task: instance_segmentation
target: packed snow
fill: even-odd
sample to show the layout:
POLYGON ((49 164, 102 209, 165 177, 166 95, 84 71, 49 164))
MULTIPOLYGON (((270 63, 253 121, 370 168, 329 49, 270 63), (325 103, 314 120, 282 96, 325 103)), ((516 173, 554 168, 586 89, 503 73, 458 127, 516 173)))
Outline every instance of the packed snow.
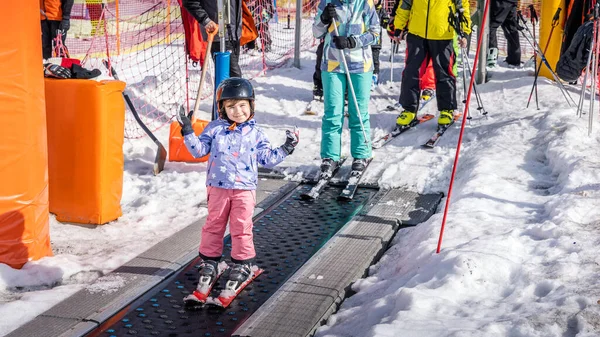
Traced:
MULTIPOLYGON (((513 336, 600 336, 600 155, 600 125, 596 120, 588 136, 588 113, 579 118, 573 108, 569 108, 557 85, 542 77, 539 82, 539 110, 525 107, 533 80, 533 68, 513 69, 501 66, 492 71, 491 81, 478 87, 488 114, 484 117, 477 110, 474 96, 471 105, 472 120, 467 121, 440 254, 435 254, 446 198, 431 219, 415 227, 401 229, 380 261, 371 267, 369 276, 352 284, 356 294, 344 301, 338 311, 317 331, 316 336, 513 336)), ((156 146, 147 138, 124 141, 125 168, 121 218, 103 226, 60 223, 51 215, 51 237, 54 256, 28 263, 18 271, 0 263, 0 335, 5 335, 81 289, 109 293, 124 285, 122 280, 107 274, 156 243, 206 215, 205 200, 206 164, 167 163, 163 173, 151 175, 156 146)), ((311 96, 315 52, 302 53, 302 68, 279 68, 253 80, 256 90, 256 119, 276 146, 284 142, 286 129, 300 128, 300 145, 278 168, 291 180, 298 180, 319 165, 320 115, 303 115, 311 96)), ((435 132, 435 119, 407 132, 374 153, 374 158, 364 178, 377 181, 382 188, 406 188, 420 193, 447 192, 461 124, 453 125, 433 151, 420 146, 435 132)), ((397 113, 380 111, 397 98, 404 54, 395 56, 394 83, 389 83, 391 65, 389 50, 383 47, 381 83, 373 92, 370 106, 372 138, 384 135, 393 125, 397 113)), ((156 134, 165 146, 168 142, 168 131, 165 127, 156 134)), ((569 85, 569 92, 577 102, 579 88, 569 85)), ((349 155, 349 136, 345 130, 344 152, 349 155)), ((436 113, 434 101, 423 112, 436 113)), ((206 112, 211 105, 206 101, 200 108, 206 112)), ((390 201, 389 207, 400 206, 390 201)))

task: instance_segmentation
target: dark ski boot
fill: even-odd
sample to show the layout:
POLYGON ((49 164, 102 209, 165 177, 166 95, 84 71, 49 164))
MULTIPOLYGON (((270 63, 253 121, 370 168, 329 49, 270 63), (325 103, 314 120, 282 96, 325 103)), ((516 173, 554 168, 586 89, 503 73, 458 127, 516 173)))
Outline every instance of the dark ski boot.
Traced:
POLYGON ((318 100, 323 100, 323 88, 315 84, 313 88, 313 99, 318 100))
POLYGON ((329 158, 325 158, 324 160, 323 158, 320 168, 321 172, 320 173, 320 179, 327 179, 331 178, 338 167, 339 166, 339 162, 333 161, 335 160, 329 158))
POLYGON ((203 260, 200 265, 199 272, 199 276, 198 289, 205 287, 211 287, 218 275, 218 269, 217 271, 218 261, 211 260, 203 260))
POLYGON ((368 159, 364 158, 354 158, 352 164, 352 168, 351 166, 352 171, 364 171, 368 163, 368 159))
POLYGON ((250 264, 235 264, 232 268, 228 277, 226 285, 226 289, 230 290, 237 291, 240 286, 245 282, 252 277, 252 272, 250 264))

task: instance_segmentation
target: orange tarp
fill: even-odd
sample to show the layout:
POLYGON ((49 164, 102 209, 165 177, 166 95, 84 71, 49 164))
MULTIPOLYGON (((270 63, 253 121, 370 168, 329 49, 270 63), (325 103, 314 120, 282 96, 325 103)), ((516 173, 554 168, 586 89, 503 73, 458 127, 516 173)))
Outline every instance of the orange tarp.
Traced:
POLYGON ((50 196, 50 212, 54 213, 59 221, 82 223, 101 224, 117 219, 122 213, 120 203, 122 195, 124 162, 123 153, 125 107, 122 95, 126 83, 119 81, 110 81, 98 82, 91 80, 45 79, 48 138, 50 196))
POLYGON ((38 2, 30 1, 19 2, 3 1, 0 4, 0 21, 6 27, 19 27, 0 34, 0 230, 0 262, 15 268, 19 268, 28 261, 52 255, 49 234, 47 144, 40 26, 38 2))
MULTIPOLYGON (((208 160, 209 155, 199 158, 194 158, 189 152, 183 141, 183 137, 181 135, 181 127, 178 122, 173 122, 170 126, 169 149, 169 161, 176 162, 204 162, 208 160)), ((202 120, 196 119, 192 121, 192 126, 194 130, 196 135, 200 135, 209 122, 202 120)))

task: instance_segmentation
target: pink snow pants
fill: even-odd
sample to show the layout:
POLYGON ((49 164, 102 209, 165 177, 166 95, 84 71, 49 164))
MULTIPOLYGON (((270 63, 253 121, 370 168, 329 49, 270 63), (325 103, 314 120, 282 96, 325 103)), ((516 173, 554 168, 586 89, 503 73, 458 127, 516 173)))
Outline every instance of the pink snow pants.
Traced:
POLYGON ((232 243, 231 258, 238 260, 245 260, 253 258, 256 256, 253 240, 253 225, 252 218, 256 202, 256 190, 223 189, 215 187, 207 186, 207 194, 208 214, 202 233, 199 251, 202 255, 209 257, 220 257, 223 249, 223 239, 229 218, 230 232, 232 243))

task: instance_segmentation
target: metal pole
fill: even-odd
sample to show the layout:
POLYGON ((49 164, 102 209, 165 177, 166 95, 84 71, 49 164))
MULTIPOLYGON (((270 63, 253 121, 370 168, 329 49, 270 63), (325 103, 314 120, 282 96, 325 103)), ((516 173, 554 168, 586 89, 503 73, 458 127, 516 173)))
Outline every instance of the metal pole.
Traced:
POLYGON ((225 52, 225 34, 226 26, 224 14, 224 0, 217 0, 218 12, 218 24, 220 29, 219 30, 218 35, 219 33, 220 48, 220 52, 225 52))
POLYGON ((583 112, 583 107, 585 98, 588 75, 592 70, 591 62, 593 51, 594 53, 594 48, 595 44, 594 39, 592 39, 590 47, 590 51, 588 57, 585 70, 586 69, 583 81, 582 86, 581 92, 577 109, 577 114, 581 119, 583 112))
POLYGON ((488 47, 489 39, 489 11, 485 11, 486 0, 478 0, 477 5, 477 10, 482 12, 478 26, 478 32, 476 33, 484 35, 480 46, 481 50, 480 53, 486 57, 479 57, 478 63, 473 66, 477 68, 475 79, 477 84, 482 84, 486 82, 487 74, 486 75, 487 69, 487 57, 489 49, 488 47))
POLYGON ((396 42, 392 40, 391 43, 392 50, 391 51, 390 59, 391 63, 390 78, 390 84, 392 87, 393 83, 393 79, 394 65, 395 47, 396 42))
POLYGON ((300 62, 301 35, 302 17, 302 0, 296 0, 296 6, 295 29, 295 33, 294 56, 294 60, 293 64, 295 68, 301 69, 300 62))

